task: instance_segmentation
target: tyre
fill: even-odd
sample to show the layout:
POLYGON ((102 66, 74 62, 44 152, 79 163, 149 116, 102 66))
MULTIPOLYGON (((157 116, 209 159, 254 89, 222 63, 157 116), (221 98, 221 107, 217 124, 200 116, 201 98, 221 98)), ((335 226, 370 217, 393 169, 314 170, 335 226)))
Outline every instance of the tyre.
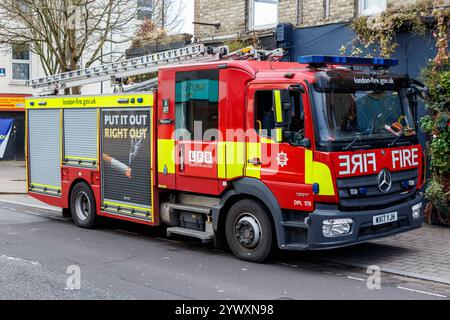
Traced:
POLYGON ((72 214, 72 218, 77 226, 81 228, 90 229, 94 228, 96 226, 98 217, 97 218, 96 205, 95 199, 91 189, 85 182, 81 182, 76 185, 72 191, 70 199, 70 210, 72 214))
POLYGON ((228 245, 235 256, 242 260, 258 263, 263 262, 268 259, 272 252, 274 240, 272 224, 267 211, 260 203, 252 200, 241 200, 231 207, 227 215, 225 225, 225 233, 228 245))

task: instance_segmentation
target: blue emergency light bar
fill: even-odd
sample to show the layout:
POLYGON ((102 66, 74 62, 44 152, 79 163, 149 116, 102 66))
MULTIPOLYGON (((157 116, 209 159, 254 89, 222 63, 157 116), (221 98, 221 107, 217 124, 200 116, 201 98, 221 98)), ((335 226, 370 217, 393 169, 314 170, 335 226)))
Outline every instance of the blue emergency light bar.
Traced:
POLYGON ((311 55, 309 56, 301 56, 299 59, 299 63, 303 64, 316 65, 336 65, 359 66, 382 67, 394 67, 399 65, 399 61, 397 59, 375 58, 348 57, 344 56, 327 56, 311 55))

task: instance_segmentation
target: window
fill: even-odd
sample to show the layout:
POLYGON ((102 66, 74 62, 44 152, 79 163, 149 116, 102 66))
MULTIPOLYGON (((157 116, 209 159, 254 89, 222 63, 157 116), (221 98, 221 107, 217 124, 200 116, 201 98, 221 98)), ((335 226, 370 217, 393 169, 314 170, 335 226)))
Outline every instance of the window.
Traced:
POLYGON ((137 19, 140 20, 150 19, 152 18, 153 10, 153 0, 137 0, 137 19))
POLYGON ((218 127, 218 123, 219 77, 219 70, 203 70, 205 71, 183 72, 177 73, 176 78, 176 119, 177 139, 182 140, 213 141, 217 140, 218 127))
MULTIPOLYGON (((274 137, 275 121, 275 113, 273 99, 273 91, 258 91, 255 95, 255 109, 256 121, 255 126, 259 135, 266 137, 274 137)), ((304 109, 302 97, 300 93, 296 91, 290 91, 289 94, 291 102, 291 111, 289 115, 288 127, 284 129, 287 132, 298 133, 304 138, 304 109)))
POLYGON ((30 80, 30 72, 31 56, 28 45, 20 44, 14 44, 12 47, 12 80, 30 80))
POLYGON ((258 29, 271 28, 277 25, 278 21, 278 0, 249 0, 249 30, 258 29))
POLYGON ((386 0, 359 0, 360 15, 370 16, 371 15, 375 15, 380 13, 386 10, 387 5, 386 0))
POLYGON ((413 118, 413 114, 407 97, 406 88, 399 91, 353 91, 327 90, 327 92, 321 92, 314 90, 313 94, 315 103, 319 141, 322 144, 349 143, 356 139, 368 141, 378 139, 392 139, 398 132, 402 132, 407 136, 416 136, 416 131, 413 118))

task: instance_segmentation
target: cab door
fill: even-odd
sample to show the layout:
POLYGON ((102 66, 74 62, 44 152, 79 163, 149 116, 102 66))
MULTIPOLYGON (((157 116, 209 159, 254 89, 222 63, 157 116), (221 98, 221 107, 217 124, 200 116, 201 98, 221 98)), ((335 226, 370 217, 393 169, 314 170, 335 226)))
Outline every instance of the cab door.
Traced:
POLYGON ((219 69, 180 72, 176 73, 175 104, 175 124, 176 130, 175 134, 176 152, 176 185, 178 190, 210 194, 218 194, 218 174, 217 157, 219 117, 219 69))
POLYGON ((308 158, 312 155, 310 143, 312 138, 310 128, 306 127, 308 116, 305 106, 308 102, 304 87, 300 85, 292 86, 288 84, 256 84, 250 86, 247 110, 248 115, 246 127, 248 131, 246 176, 258 179, 268 186, 279 201, 283 209, 310 211, 312 208, 313 194, 311 185, 307 185, 305 176, 308 158))

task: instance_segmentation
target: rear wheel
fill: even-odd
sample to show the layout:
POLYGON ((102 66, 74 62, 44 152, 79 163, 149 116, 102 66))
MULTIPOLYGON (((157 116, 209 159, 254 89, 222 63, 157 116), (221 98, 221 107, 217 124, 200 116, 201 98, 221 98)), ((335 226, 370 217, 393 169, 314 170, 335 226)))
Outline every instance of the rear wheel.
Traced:
POLYGON ((75 223, 79 227, 89 229, 95 227, 97 222, 96 202, 92 191, 90 187, 85 183, 80 181, 74 188, 71 194, 70 203, 70 210, 72 214, 72 217, 75 223))
POLYGON ((228 244, 234 255, 240 259, 247 261, 259 263, 265 261, 271 254, 273 247, 273 233, 272 224, 266 209, 258 202, 251 200, 241 200, 231 207, 226 218, 225 228, 225 232, 228 244))

